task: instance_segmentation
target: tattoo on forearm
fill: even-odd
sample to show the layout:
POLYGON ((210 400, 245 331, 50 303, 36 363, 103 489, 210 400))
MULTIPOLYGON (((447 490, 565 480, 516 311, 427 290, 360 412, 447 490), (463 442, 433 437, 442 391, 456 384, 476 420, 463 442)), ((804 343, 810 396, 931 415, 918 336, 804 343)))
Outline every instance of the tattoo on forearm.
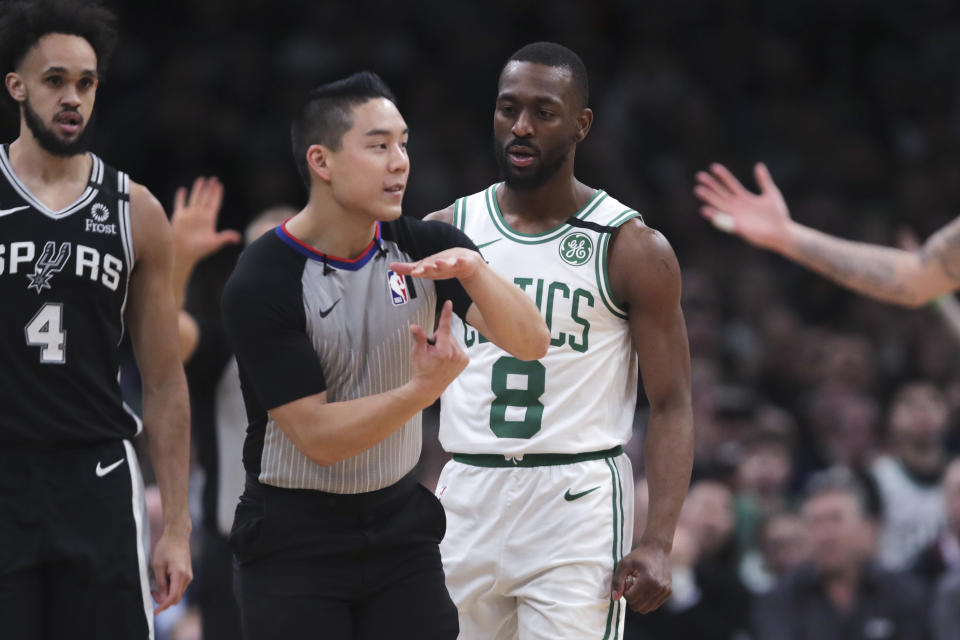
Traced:
POLYGON ((894 265, 890 263, 864 259, 856 252, 822 245, 818 242, 802 242, 798 245, 801 255, 805 256, 811 266, 822 274, 842 284, 865 294, 880 297, 901 299, 911 296, 911 288, 899 278, 894 265))
POLYGON ((944 272, 952 281, 960 283, 960 233, 954 233, 950 229, 934 236, 923 250, 920 258, 925 262, 936 261, 944 272))

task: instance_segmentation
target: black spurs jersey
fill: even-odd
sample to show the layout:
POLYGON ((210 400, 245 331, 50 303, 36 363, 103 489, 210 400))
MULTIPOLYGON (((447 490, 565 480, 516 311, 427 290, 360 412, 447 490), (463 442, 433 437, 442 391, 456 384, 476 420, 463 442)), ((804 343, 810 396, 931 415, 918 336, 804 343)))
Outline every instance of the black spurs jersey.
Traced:
POLYGON ((139 432, 140 422, 123 404, 119 383, 119 345, 124 332, 123 319, 129 278, 134 260, 129 211, 129 176, 106 165, 92 153, 92 170, 86 190, 72 203, 59 211, 51 210, 33 196, 13 172, 6 145, 0 148, 0 444, 46 444, 128 438, 139 432))

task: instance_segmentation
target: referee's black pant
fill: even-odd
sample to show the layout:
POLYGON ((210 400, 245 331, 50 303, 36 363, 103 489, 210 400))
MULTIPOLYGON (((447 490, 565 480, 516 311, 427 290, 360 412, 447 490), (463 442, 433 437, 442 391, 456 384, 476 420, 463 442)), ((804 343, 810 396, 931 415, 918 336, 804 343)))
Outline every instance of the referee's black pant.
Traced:
POLYGON ((241 612, 244 637, 248 640, 298 639, 363 640, 383 639, 454 640, 458 633, 457 612, 446 589, 438 546, 446 529, 443 508, 433 494, 409 474, 393 486, 369 493, 348 495, 266 486, 250 476, 236 513, 231 539, 234 555, 234 587, 241 612))

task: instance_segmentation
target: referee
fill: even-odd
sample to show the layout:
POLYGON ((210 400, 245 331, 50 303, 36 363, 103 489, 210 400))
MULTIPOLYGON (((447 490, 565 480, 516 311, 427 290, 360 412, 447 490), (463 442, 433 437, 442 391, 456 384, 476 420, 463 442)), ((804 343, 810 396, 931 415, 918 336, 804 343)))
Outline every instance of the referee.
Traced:
POLYGON ((458 632, 457 613, 446 590, 438 546, 446 528, 443 510, 435 497, 411 476, 422 446, 420 414, 465 367, 467 359, 450 335, 450 318, 455 312, 487 338, 522 360, 544 355, 550 335, 533 301, 487 266, 471 241, 452 226, 399 217, 410 166, 406 149, 408 130, 390 91, 375 74, 363 72, 313 90, 292 126, 292 144, 298 167, 310 193, 305 209, 252 244, 243 254, 223 293, 224 327, 235 349, 250 424, 243 450, 247 481, 230 536, 235 556, 235 584, 246 638, 381 638, 454 639, 458 632), (441 309, 438 329, 427 338, 441 309))

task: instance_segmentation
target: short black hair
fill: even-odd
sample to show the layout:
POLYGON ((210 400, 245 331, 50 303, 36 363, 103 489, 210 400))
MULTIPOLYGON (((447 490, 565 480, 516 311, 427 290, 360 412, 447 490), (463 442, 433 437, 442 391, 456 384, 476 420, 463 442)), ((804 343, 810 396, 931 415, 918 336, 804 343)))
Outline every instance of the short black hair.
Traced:
POLYGON ((56 33, 79 36, 85 39, 93 48, 97 58, 98 73, 103 75, 118 38, 115 15, 95 0, 17 0, 6 5, 0 13, 0 62, 4 76, 17 69, 30 49, 45 35, 56 33))
POLYGON ((291 130, 292 149, 298 170, 308 190, 310 186, 310 174, 305 152, 311 145, 320 144, 337 152, 341 147, 344 134, 353 126, 353 108, 374 98, 385 98, 396 104, 396 98, 384 81, 374 72, 362 71, 345 78, 322 85, 312 90, 292 123, 291 130))
POLYGON ((537 42, 526 45, 512 54, 505 64, 504 68, 512 61, 536 63, 552 67, 561 67, 569 70, 575 87, 581 96, 583 108, 589 104, 589 86, 587 70, 581 58, 572 50, 562 45, 551 42, 537 42))

